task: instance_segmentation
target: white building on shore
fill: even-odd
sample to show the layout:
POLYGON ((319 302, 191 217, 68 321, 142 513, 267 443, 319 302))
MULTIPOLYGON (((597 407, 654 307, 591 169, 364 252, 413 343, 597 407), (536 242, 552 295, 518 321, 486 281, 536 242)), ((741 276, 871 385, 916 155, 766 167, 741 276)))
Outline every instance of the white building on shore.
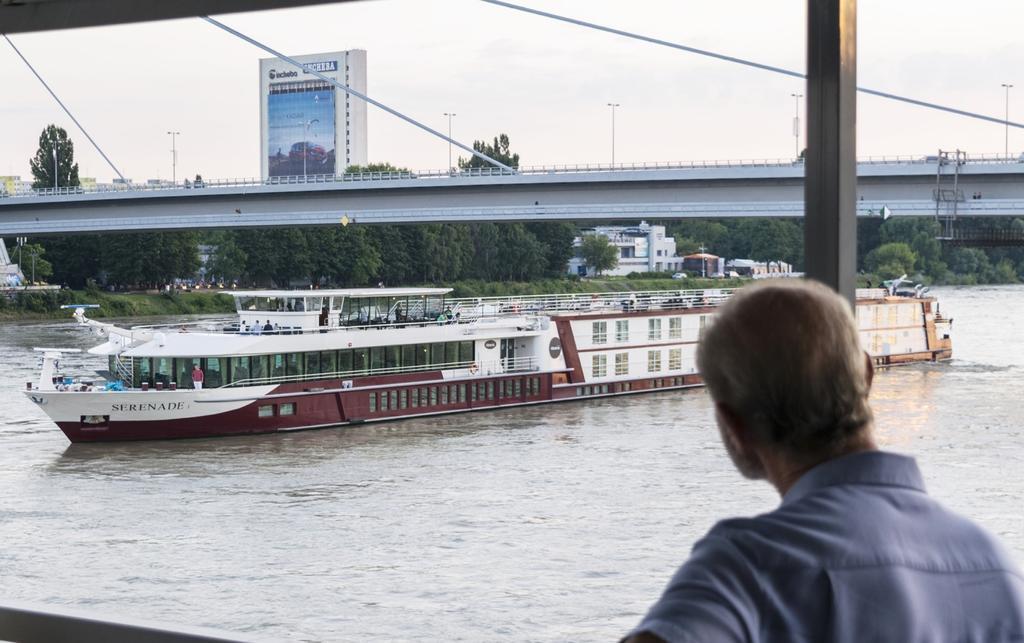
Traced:
POLYGON ((573 245, 576 252, 569 262, 567 271, 571 275, 588 276, 588 268, 578 252, 586 235, 601 235, 607 237, 611 245, 615 246, 619 252, 618 266, 601 274, 612 276, 624 276, 634 272, 676 272, 682 269, 682 258, 676 255, 676 244, 674 238, 666 237, 665 226, 653 225, 642 221, 638 226, 600 226, 582 229, 579 236, 574 239, 573 245))

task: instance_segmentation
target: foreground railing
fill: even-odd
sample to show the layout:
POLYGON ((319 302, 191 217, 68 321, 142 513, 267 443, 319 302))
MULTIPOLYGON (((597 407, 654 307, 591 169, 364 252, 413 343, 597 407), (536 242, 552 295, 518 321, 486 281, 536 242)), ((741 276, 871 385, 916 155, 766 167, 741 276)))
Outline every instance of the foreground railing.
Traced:
POLYGON ((89 612, 27 603, 8 601, 0 604, 0 640, 21 643, 61 643, 65 642, 84 643, 207 643, 242 642, 256 640, 237 635, 205 628, 173 626, 106 615, 102 617, 89 612))

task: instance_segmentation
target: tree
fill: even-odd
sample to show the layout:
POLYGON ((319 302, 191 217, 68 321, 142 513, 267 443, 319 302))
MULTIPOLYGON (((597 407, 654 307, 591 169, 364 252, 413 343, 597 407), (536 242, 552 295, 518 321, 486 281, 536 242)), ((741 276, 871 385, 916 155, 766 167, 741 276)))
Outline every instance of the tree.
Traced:
POLYGON ((245 253, 237 243, 235 237, 231 231, 222 231, 211 236, 208 243, 213 247, 213 251, 208 260, 207 273, 209 280, 218 279, 226 281, 237 281, 245 271, 247 257, 245 253))
MULTIPOLYGON (((518 153, 513 154, 510 150, 510 141, 508 136, 503 133, 493 139, 493 144, 489 145, 482 141, 473 141, 473 150, 483 154, 510 167, 518 168, 520 158, 518 153)), ((495 167, 492 163, 474 155, 467 159, 459 157, 458 164, 460 169, 495 167)))
POLYGON ((42 132, 39 139, 39 147, 34 157, 30 161, 30 167, 34 179, 32 188, 73 187, 80 186, 78 164, 74 162, 74 146, 64 129, 52 124, 46 127, 42 132), (54 150, 56 150, 56 176, 54 173, 55 165, 54 150))
POLYGON ((50 262, 43 257, 47 249, 41 243, 27 243, 19 248, 15 246, 8 248, 8 253, 12 261, 16 261, 19 265, 21 271, 27 280, 46 281, 53 273, 53 268, 50 262))
POLYGON ((374 173, 409 173, 409 170, 405 168, 399 168, 387 162, 371 163, 364 165, 349 165, 343 172, 347 174, 374 173))
POLYGON ((908 244, 900 242, 885 243, 869 252, 865 260, 866 267, 872 272, 883 278, 894 278, 913 273, 917 256, 908 244))
POLYGON ((588 268, 592 268, 597 276, 605 271, 615 268, 618 264, 619 253, 617 248, 611 244, 605 235, 589 234, 583 237, 580 249, 580 254, 588 268))

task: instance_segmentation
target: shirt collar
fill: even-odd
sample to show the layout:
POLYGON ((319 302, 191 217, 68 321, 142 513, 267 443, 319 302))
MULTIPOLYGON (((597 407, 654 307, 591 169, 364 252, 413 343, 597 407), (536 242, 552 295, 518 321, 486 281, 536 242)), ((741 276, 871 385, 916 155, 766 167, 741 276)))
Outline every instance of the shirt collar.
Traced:
POLYGON ((921 474, 914 458, 907 456, 879 451, 865 451, 838 457, 824 462, 807 471, 789 490, 784 496, 782 502, 783 506, 793 503, 816 491, 829 486, 852 484, 906 487, 924 492, 925 488, 921 474))

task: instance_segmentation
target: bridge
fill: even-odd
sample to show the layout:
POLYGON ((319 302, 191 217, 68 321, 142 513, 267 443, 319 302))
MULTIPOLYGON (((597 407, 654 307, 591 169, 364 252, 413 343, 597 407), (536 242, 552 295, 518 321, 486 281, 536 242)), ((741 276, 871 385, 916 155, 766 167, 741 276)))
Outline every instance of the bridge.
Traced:
MULTIPOLYGON (((601 166, 558 166, 525 168, 512 172, 498 168, 476 168, 464 171, 400 172, 207 181, 193 187, 129 186, 101 189, 66 188, 38 190, 0 197, 0 236, 119 231, 142 231, 310 225, 540 221, 638 218, 757 217, 803 217, 803 163, 784 160, 759 161, 601 166)), ((936 199, 949 200, 945 177, 950 171, 935 157, 868 158, 858 164, 857 215, 878 217, 885 207, 894 216, 936 216, 936 199)), ((1024 216, 1024 162, 1003 157, 974 157, 956 167, 956 216, 1024 216)))

